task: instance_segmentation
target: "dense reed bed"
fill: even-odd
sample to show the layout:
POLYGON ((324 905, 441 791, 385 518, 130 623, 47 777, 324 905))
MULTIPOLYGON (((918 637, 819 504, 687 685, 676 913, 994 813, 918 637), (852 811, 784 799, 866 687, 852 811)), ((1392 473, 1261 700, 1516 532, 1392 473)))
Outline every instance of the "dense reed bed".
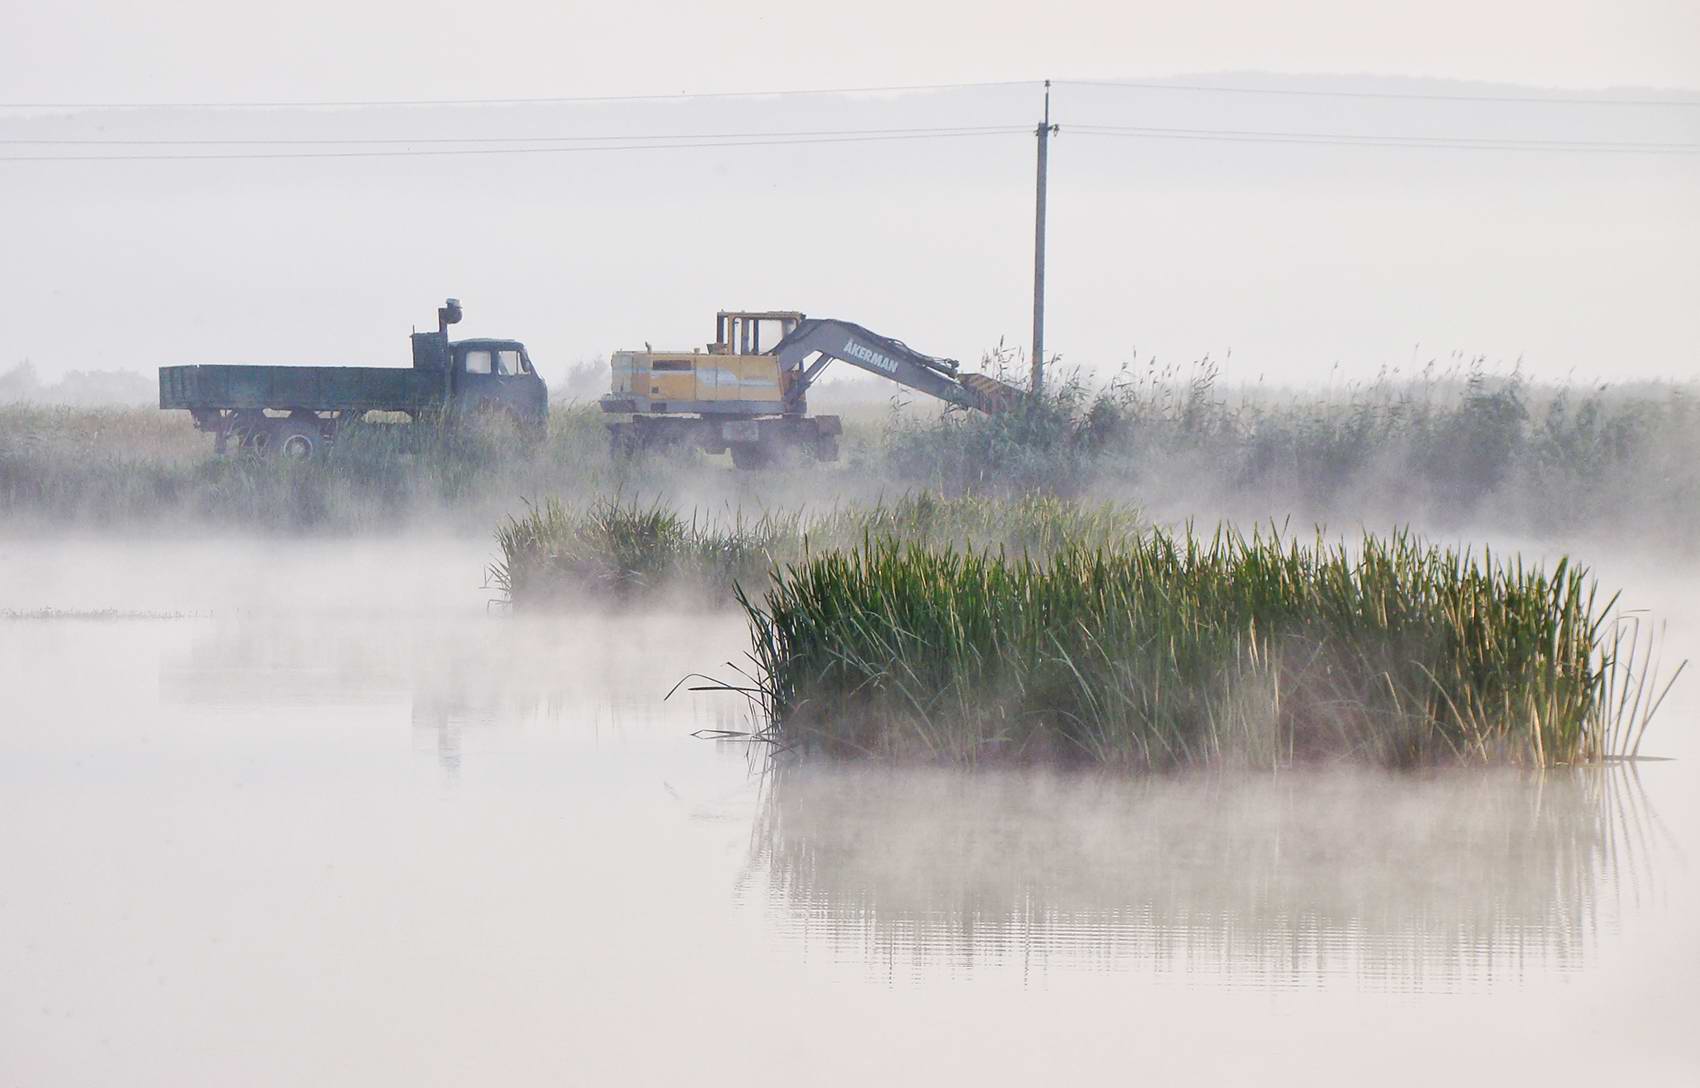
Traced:
POLYGON ((1045 401, 1005 417, 894 418, 881 434, 880 463, 902 482, 952 491, 1044 488, 1062 494, 1126 494, 1162 519, 1178 512, 1250 518, 1465 527, 1566 538, 1611 537, 1691 551, 1700 532, 1700 400, 1693 384, 1560 385, 1535 383, 1519 372, 1495 373, 1466 359, 1330 389, 1223 385, 1208 359, 1191 367, 1127 367, 1106 384, 1060 379, 1045 401))
POLYGON ((740 593, 752 629, 754 669, 745 691, 760 702, 773 741, 843 755, 962 764, 1001 760, 1081 761, 1144 771, 1201 766, 1268 768, 1338 761, 1402 768, 1447 764, 1559 765, 1592 762, 1633 752, 1659 697, 1647 661, 1648 640, 1617 622, 1586 572, 1563 562, 1553 571, 1426 546, 1410 535, 1366 536, 1352 547, 1222 531, 1208 537, 1151 532, 1113 548, 1066 547, 1047 558, 914 547, 883 539, 846 551, 814 555, 778 574, 766 595, 740 593))
POLYGON ((697 512, 687 515, 659 503, 604 498, 577 506, 550 499, 508 519, 496 534, 501 556, 490 568, 492 580, 515 604, 526 607, 565 600, 626 599, 660 594, 731 606, 736 586, 764 586, 771 571, 815 553, 879 540, 900 541, 926 550, 941 547, 996 548, 1043 557, 1071 547, 1114 547, 1136 535, 1142 526, 1135 510, 1115 503, 1087 504, 1038 494, 1008 499, 948 498, 918 492, 864 506, 767 509, 756 514, 697 512))

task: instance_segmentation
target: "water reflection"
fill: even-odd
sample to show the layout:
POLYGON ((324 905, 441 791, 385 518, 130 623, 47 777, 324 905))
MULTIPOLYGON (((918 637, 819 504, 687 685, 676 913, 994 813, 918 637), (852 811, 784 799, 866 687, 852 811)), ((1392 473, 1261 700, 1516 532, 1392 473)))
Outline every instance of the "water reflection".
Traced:
MULTIPOLYGON (((736 793, 760 810, 739 895, 771 912, 781 938, 884 978, 1011 968, 1036 976, 1055 969, 1130 970, 1233 985, 1307 987, 1338 979, 1382 989, 1433 990, 1497 984, 1581 966, 1648 887, 1652 817, 1632 768, 1540 775, 1464 773, 1421 778, 1317 773, 1270 779, 1139 780, 1008 771, 970 775, 835 765, 787 765, 762 775, 759 759, 736 793)), ((701 663, 703 642, 735 646, 743 632, 736 622, 683 624, 671 617, 535 621, 477 615, 419 622, 204 622, 159 655, 160 692, 166 704, 247 710, 291 724, 317 718, 393 730, 449 784, 489 764, 488 753, 590 749, 617 735, 620 745, 668 744, 665 776, 688 775, 741 747, 688 741, 692 729, 746 726, 733 700, 662 705, 667 686, 701 663)), ((654 748, 635 765, 660 776, 654 748)))
MULTIPOLYGON (((184 645, 160 654, 160 696, 167 705, 237 709, 308 716, 351 710, 376 722, 401 715, 409 723, 413 750, 434 756, 447 782, 457 779, 472 738, 565 722, 583 725, 588 736, 636 719, 648 719, 658 708, 686 710, 684 700, 665 708, 662 699, 678 678, 700 664, 700 646, 742 635, 742 626, 732 617, 689 617, 696 642, 680 637, 681 618, 657 615, 530 619, 481 612, 446 617, 323 620, 289 615, 199 623, 184 645)), ((688 707, 704 728, 745 728, 740 706, 721 699, 688 707)))
POLYGON ((789 766, 771 776, 742 892, 765 903, 791 937, 889 977, 1015 965, 1030 975, 1054 968, 1140 967, 1193 980, 1283 988, 1346 978, 1377 989, 1437 990, 1519 981, 1535 970, 1576 968, 1645 888, 1644 869, 1653 823, 1637 778, 1629 767, 1537 775, 1477 772, 1418 779, 1324 773, 1255 780, 1118 781, 1025 774, 894 773, 870 768, 789 766))

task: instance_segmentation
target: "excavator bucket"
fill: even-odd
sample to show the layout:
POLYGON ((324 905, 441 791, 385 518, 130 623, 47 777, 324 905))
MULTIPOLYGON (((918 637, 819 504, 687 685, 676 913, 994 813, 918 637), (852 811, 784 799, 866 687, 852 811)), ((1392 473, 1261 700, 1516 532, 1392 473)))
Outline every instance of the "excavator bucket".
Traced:
POLYGON ((993 414, 1007 411, 1019 404, 1026 394, 1020 388, 987 375, 974 373, 962 375, 959 382, 969 391, 975 402, 974 407, 988 414, 993 414))

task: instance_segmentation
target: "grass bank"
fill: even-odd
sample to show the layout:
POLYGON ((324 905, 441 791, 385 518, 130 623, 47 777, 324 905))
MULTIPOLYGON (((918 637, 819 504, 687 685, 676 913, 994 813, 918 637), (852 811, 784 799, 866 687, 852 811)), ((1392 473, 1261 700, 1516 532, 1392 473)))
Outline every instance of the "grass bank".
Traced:
POLYGON ((606 457, 602 422, 585 409, 557 411, 552 418, 549 439, 540 445, 521 434, 499 429, 451 431, 381 422, 351 425, 328 456, 308 463, 246 455, 214 456, 211 437, 195 431, 185 413, 143 409, 77 409, 16 405, 0 408, 0 518, 11 527, 148 528, 174 532, 193 527, 271 532, 396 530, 426 521, 484 528, 520 504, 522 497, 567 487, 618 487, 618 478, 606 457))
POLYGON ((886 540, 810 557, 778 574, 766 594, 741 594, 754 642, 748 692, 760 702, 770 740, 839 755, 957 765, 1006 760, 1084 762, 1141 770, 1211 767, 1272 768, 1339 761, 1400 768, 1450 764, 1547 766, 1593 762, 1633 752, 1658 698, 1646 664, 1648 641, 1617 623, 1586 572, 1562 562, 1553 572, 1427 546, 1409 535, 1367 536, 1350 546, 1221 531, 1209 538, 1158 531, 1109 547, 1065 547, 1047 559, 913 547, 886 540))
POLYGON ((1056 380, 1044 402, 1002 417, 937 412, 929 405, 848 414, 841 461, 738 473, 722 458, 691 453, 611 459, 602 414, 594 405, 558 404, 542 445, 497 434, 455 434, 382 426, 357 428, 323 463, 302 466, 242 457, 218 458, 182 411, 0 406, 0 526, 133 531, 385 532, 427 524, 481 533, 530 500, 553 496, 582 507, 601 495, 636 495, 686 509, 747 509, 871 505, 882 496, 922 490, 953 496, 1044 494, 1133 504, 1160 520, 1294 521, 1300 524, 1398 524, 1567 540, 1601 539, 1691 553, 1700 537, 1700 397, 1693 386, 1648 384, 1611 386, 1542 384, 1465 365, 1328 390, 1224 386, 1208 362, 1189 369, 1129 368, 1107 383, 1056 380))

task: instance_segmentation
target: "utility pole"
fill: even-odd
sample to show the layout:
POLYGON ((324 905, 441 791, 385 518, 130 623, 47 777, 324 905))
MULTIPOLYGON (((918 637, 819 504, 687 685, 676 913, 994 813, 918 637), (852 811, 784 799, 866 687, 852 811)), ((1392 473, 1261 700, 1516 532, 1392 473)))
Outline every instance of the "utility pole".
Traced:
POLYGON ((1036 194, 1033 333, 1031 363, 1031 388, 1035 397, 1043 392, 1044 344, 1044 304, 1048 138, 1058 130, 1050 121, 1050 79, 1044 81, 1045 90, 1044 119, 1037 127, 1037 171, 1036 194))

